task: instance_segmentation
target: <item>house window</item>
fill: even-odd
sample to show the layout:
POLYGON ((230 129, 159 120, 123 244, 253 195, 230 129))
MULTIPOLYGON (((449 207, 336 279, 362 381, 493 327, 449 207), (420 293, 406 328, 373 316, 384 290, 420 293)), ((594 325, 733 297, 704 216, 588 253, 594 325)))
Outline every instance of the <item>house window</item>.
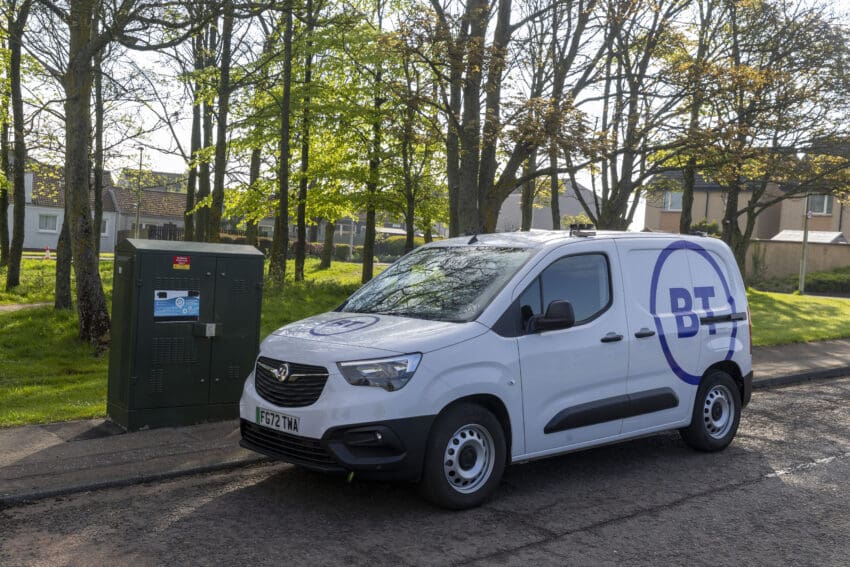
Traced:
POLYGON ((101 225, 101 229, 100 233, 103 237, 108 235, 108 223, 107 219, 102 219, 101 225))
POLYGON ((38 221, 38 230, 42 232, 57 232, 57 223, 58 217, 57 215, 43 214, 39 214, 38 221))
POLYGON ((833 207, 833 197, 828 195, 810 195, 808 199, 809 205, 809 210, 815 215, 831 215, 833 207))
POLYGON ((682 191, 665 191, 664 194, 663 211, 682 211, 682 191))

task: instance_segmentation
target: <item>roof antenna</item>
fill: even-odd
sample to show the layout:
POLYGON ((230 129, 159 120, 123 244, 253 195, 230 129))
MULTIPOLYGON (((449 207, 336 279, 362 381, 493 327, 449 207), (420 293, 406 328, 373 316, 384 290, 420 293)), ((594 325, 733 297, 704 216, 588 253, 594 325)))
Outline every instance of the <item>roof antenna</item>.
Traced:
POLYGON ((477 235, 478 234, 474 234, 470 239, 467 244, 470 245, 478 242, 477 235))

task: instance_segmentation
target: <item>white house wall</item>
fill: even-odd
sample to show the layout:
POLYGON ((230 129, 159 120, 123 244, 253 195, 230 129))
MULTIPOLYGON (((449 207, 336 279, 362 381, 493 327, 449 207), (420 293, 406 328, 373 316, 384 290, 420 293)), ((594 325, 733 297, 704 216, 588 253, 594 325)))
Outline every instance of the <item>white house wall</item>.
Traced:
MULTIPOLYGON (((52 250, 56 249, 64 217, 64 210, 59 208, 27 205, 25 214, 24 249, 44 250, 47 246, 52 250), (56 230, 39 230, 39 215, 48 215, 56 217, 56 230)), ((104 211, 103 218, 107 224, 106 234, 101 236, 101 252, 112 252, 115 246, 116 228, 116 213, 104 211)), ((10 205, 8 211, 10 239, 12 230, 14 207, 10 205)))

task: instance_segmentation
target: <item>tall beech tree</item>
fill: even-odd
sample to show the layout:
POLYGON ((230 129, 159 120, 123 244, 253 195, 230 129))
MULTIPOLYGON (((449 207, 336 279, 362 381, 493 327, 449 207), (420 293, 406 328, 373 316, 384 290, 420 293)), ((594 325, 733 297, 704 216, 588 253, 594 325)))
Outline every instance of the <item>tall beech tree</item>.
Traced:
MULTIPOLYGON (((9 122, 11 117, 9 112, 10 94, 9 74, 10 70, 9 65, 4 62, 0 67, 2 71, 2 78, 0 78, 0 119, 2 119, 2 127, 0 127, 0 182, 0 230, 0 267, 8 266, 9 256, 9 232, 8 215, 11 173, 9 156, 10 152, 10 133, 9 122)), ((0 49, 4 50, 8 49, 8 41, 4 37, 0 49)))
POLYGON ((13 222, 6 278, 6 291, 10 290, 20 284, 20 275, 24 238, 26 201, 25 192, 25 171, 27 159, 27 153, 24 135, 24 116, 21 77, 21 65, 24 31, 33 0, 10 0, 6 6, 7 11, 6 15, 10 49, 9 84, 12 112, 12 119, 14 138, 12 158, 13 222))
MULTIPOLYGON (((150 50, 162 48, 181 42, 197 23, 178 18, 176 12, 163 13, 165 3, 140 0, 122 0, 118 5, 105 5, 95 0, 76 0, 64 4, 51 2, 43 4, 57 22, 68 28, 67 58, 63 68, 52 67, 48 69, 59 81, 64 92, 65 138, 65 161, 64 165, 66 208, 70 245, 74 260, 73 266, 76 278, 76 294, 80 339, 104 348, 109 342, 110 324, 104 292, 99 273, 99 260, 92 240, 100 227, 94 227, 89 199, 91 172, 93 71, 96 58, 113 40, 135 49, 150 50), (157 30, 166 30, 165 39, 156 38, 157 30), (93 26, 95 21, 101 22, 98 27, 93 26)), ((42 60, 41 65, 50 66, 42 60)))

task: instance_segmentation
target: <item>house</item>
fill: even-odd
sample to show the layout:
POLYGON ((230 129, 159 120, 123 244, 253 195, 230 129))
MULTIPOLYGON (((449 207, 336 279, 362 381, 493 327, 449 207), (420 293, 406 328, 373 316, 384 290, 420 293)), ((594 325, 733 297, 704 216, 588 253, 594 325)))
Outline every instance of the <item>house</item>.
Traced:
MULTIPOLYGON (((25 196, 26 208, 23 248, 42 250, 49 247, 52 251, 56 249, 65 213, 64 169, 33 162, 30 170, 25 173, 25 196)), ((112 251, 116 245, 115 228, 118 217, 113 200, 104 191, 102 221, 100 229, 101 251, 112 251)), ((10 205, 8 210, 10 235, 11 237, 14 205, 10 205)), ((108 173, 103 180, 105 185, 113 183, 108 173)), ((90 206, 94 209, 93 197, 90 206)))
POLYGON ((188 177, 187 173, 179 173, 141 170, 141 180, 139 177, 139 169, 125 168, 120 171, 115 185, 130 189, 151 189, 173 193, 181 193, 185 194, 187 189, 188 177))
POLYGON ((845 204, 831 195, 819 195, 814 194, 807 196, 802 196, 782 201, 779 226, 782 231, 787 229, 803 231, 804 227, 804 211, 808 209, 811 214, 807 227, 809 231, 832 232, 841 233, 847 241, 850 241, 850 221, 847 217, 849 211, 845 211, 845 204))
POLYGON ((186 206, 186 193, 180 193, 167 191, 160 187, 135 189, 119 186, 114 186, 109 188, 107 192, 114 202, 117 213, 117 231, 128 231, 131 236, 135 233, 137 209, 140 205, 139 212, 140 235, 146 235, 150 227, 170 227, 181 235, 184 227, 184 214, 186 206))
MULTIPOLYGON (((136 190, 114 184, 111 176, 107 171, 104 177, 103 204, 103 215, 100 229, 101 239, 100 248, 104 253, 113 251, 122 234, 132 234, 135 230, 137 204, 141 204, 139 215, 141 233, 146 235, 150 227, 172 226, 182 232, 186 193, 174 193, 161 186, 136 190)), ((65 214, 65 193, 64 172, 62 168, 42 164, 31 160, 31 166, 25 175, 26 212, 25 217, 24 248, 43 250, 48 247, 52 250, 56 248, 65 214)), ((11 229, 14 206, 10 205, 8 211, 11 229)))
MULTIPOLYGON (((522 190, 518 189, 510 194, 502 204, 496 226, 496 232, 507 232, 520 230, 522 225, 522 212, 521 208, 522 190)), ((559 193, 559 205, 561 217, 584 215, 584 210, 574 192, 571 183, 567 182, 566 187, 559 193)), ((532 229, 553 229, 550 206, 540 206, 536 204, 532 210, 532 229)), ((579 184, 578 189, 585 201, 589 203, 593 201, 593 196, 590 190, 579 184)))
MULTIPOLYGON (((804 227, 804 214, 807 202, 810 213, 808 231, 841 233, 845 240, 850 241, 850 227, 845 212, 845 205, 830 195, 812 194, 792 197, 781 200, 758 215, 753 238, 765 240, 772 239, 782 231, 800 231, 800 236, 804 227)), ((655 177, 652 183, 658 188, 647 196, 645 229, 666 232, 678 232, 682 206, 682 191, 683 176, 681 171, 671 171, 655 177)), ((719 226, 723 218, 726 200, 724 188, 697 175, 694 190, 693 221, 698 222, 704 219, 717 222, 719 226)), ((788 188, 772 183, 767 190, 768 197, 779 195, 788 188)), ((752 193, 745 190, 740 193, 739 208, 743 208, 748 203, 752 193)), ((743 230, 745 221, 742 215, 739 220, 743 230)), ((786 234, 785 240, 791 237, 786 234)))
MULTIPOLYGON (((662 173, 654 177, 650 182, 651 191, 647 194, 645 214, 645 230, 678 233, 682 209, 682 196, 683 174, 681 170, 662 173)), ((725 191, 724 187, 697 174, 694 187, 694 200, 692 210, 692 219, 694 223, 706 220, 715 222, 721 226, 726 204, 725 191)), ((753 234, 754 238, 769 239, 780 231, 781 224, 782 206, 785 201, 781 201, 764 211, 757 217, 753 234)), ((752 197, 752 191, 744 189, 739 196, 739 208, 744 208, 752 197)), ((767 196, 777 196, 781 190, 777 184, 773 183, 767 187, 767 196)), ((746 221, 742 215, 738 220, 743 231, 746 221)), ((796 228, 791 226, 783 228, 796 228)))

